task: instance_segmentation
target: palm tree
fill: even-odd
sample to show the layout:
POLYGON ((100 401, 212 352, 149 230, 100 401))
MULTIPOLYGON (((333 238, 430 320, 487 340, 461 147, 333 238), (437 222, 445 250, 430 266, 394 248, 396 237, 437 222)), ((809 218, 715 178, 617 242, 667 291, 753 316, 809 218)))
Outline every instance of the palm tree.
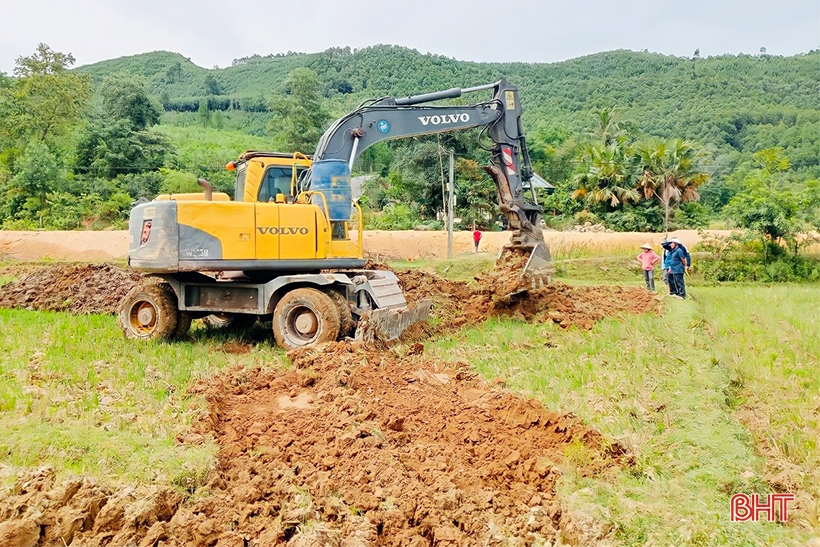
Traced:
POLYGON ((668 236, 669 215, 673 207, 679 203, 699 200, 698 188, 710 178, 709 174, 701 170, 700 166, 705 154, 691 142, 681 139, 669 139, 665 140, 656 138, 636 145, 635 150, 643 173, 638 182, 640 193, 649 200, 654 196, 664 205, 664 229, 668 236))
POLYGON ((595 126, 586 130, 587 135, 591 136, 593 141, 609 145, 622 140, 627 136, 627 130, 622 127, 622 123, 619 119, 615 107, 608 108, 597 109, 593 111, 593 116, 595 120, 595 126))
POLYGON ((630 164, 631 152, 622 139, 617 139, 609 144, 585 144, 582 154, 582 161, 585 167, 584 171, 575 175, 573 179, 576 189, 572 196, 577 199, 584 198, 591 204, 606 203, 613 209, 622 203, 632 202, 636 203, 641 200, 641 195, 630 181, 633 170, 630 164))

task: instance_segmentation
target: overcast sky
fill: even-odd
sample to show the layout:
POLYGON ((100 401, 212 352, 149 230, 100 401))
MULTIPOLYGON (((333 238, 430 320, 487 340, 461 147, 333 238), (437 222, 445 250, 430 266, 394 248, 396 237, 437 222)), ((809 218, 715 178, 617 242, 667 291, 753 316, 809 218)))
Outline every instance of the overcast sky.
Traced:
POLYGON ((397 44, 462 60, 552 62, 615 49, 645 50, 679 56, 691 56, 697 48, 702 56, 758 52, 762 46, 773 55, 790 55, 820 48, 820 0, 523 0, 505 1, 469 0, 414 0, 397 2, 389 0, 302 0, 298 2, 205 0, 0 0, 0 71, 11 74, 17 57, 31 55, 40 41, 55 50, 75 55, 77 66, 111 58, 157 50, 175 51, 206 68, 229 66, 233 58, 290 51, 315 52, 336 46, 362 47, 378 44, 397 44))

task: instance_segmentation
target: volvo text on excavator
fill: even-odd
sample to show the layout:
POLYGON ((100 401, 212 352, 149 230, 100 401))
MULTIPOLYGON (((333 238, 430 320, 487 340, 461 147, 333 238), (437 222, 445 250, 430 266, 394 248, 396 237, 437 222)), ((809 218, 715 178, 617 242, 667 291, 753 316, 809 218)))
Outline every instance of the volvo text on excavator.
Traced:
POLYGON ((500 208, 507 218, 512 240, 501 253, 520 253, 528 259, 521 280, 522 289, 550 282, 555 270, 540 229, 541 211, 533 193, 531 201, 525 200, 525 184, 533 175, 521 121, 521 107, 517 89, 504 80, 468 89, 454 89, 400 98, 388 97, 369 101, 333 123, 320 140, 313 156, 247 151, 227 166, 236 171, 235 200, 216 192, 201 178, 202 193, 157 196, 156 200, 135 206, 130 215, 129 266, 149 275, 122 300, 119 312, 120 327, 129 338, 157 339, 185 335, 193 319, 202 318, 213 325, 270 318, 276 343, 287 349, 310 346, 344 337, 395 339, 411 324, 428 319, 431 303, 427 301, 408 304, 393 272, 364 269, 362 242, 363 223, 360 209, 354 237, 351 214, 359 205, 351 200, 350 173, 354 160, 365 149, 380 141, 480 127, 492 141, 491 164, 485 168, 496 183, 500 208), (465 106, 428 104, 482 90, 493 90, 490 100, 465 106))

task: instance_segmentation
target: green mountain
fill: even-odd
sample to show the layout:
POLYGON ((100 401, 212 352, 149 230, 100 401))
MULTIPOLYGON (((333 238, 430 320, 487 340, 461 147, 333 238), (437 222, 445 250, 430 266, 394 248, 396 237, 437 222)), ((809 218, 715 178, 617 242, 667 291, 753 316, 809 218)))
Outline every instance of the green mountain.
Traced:
POLYGON ((231 67, 205 69, 176 53, 154 52, 100 62, 75 69, 97 82, 114 73, 125 72, 146 77, 151 92, 161 99, 167 111, 195 111, 201 100, 208 100, 212 109, 263 112, 271 95, 284 92, 282 82, 293 69, 304 66, 316 71, 324 83, 323 93, 339 116, 366 98, 388 95, 402 95, 488 83, 504 77, 521 88, 527 131, 560 129, 575 133, 590 124, 590 110, 616 105, 622 118, 631 121, 646 134, 689 138, 724 152, 736 151, 747 154, 763 148, 783 146, 795 169, 818 166, 820 145, 820 96, 817 92, 820 70, 820 49, 792 57, 736 55, 689 59, 644 52, 622 51, 605 52, 558 63, 474 63, 418 52, 404 47, 379 45, 354 51, 343 47, 312 54, 294 53, 236 59, 231 67))

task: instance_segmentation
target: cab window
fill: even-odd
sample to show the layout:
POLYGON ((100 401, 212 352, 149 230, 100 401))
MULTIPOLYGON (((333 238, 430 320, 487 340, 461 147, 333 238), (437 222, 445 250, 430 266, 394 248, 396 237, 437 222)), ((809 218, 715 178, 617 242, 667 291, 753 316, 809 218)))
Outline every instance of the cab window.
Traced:
MULTIPOLYGON (((271 167, 266 170, 260 185, 257 201, 262 202, 274 201, 277 194, 284 194, 286 197, 291 195, 291 189, 292 167, 271 167)), ((297 180, 304 168, 297 167, 297 180)))
POLYGON ((247 164, 243 163, 239 163, 236 168, 236 175, 235 192, 234 201, 244 201, 245 184, 246 180, 247 168, 247 164))

